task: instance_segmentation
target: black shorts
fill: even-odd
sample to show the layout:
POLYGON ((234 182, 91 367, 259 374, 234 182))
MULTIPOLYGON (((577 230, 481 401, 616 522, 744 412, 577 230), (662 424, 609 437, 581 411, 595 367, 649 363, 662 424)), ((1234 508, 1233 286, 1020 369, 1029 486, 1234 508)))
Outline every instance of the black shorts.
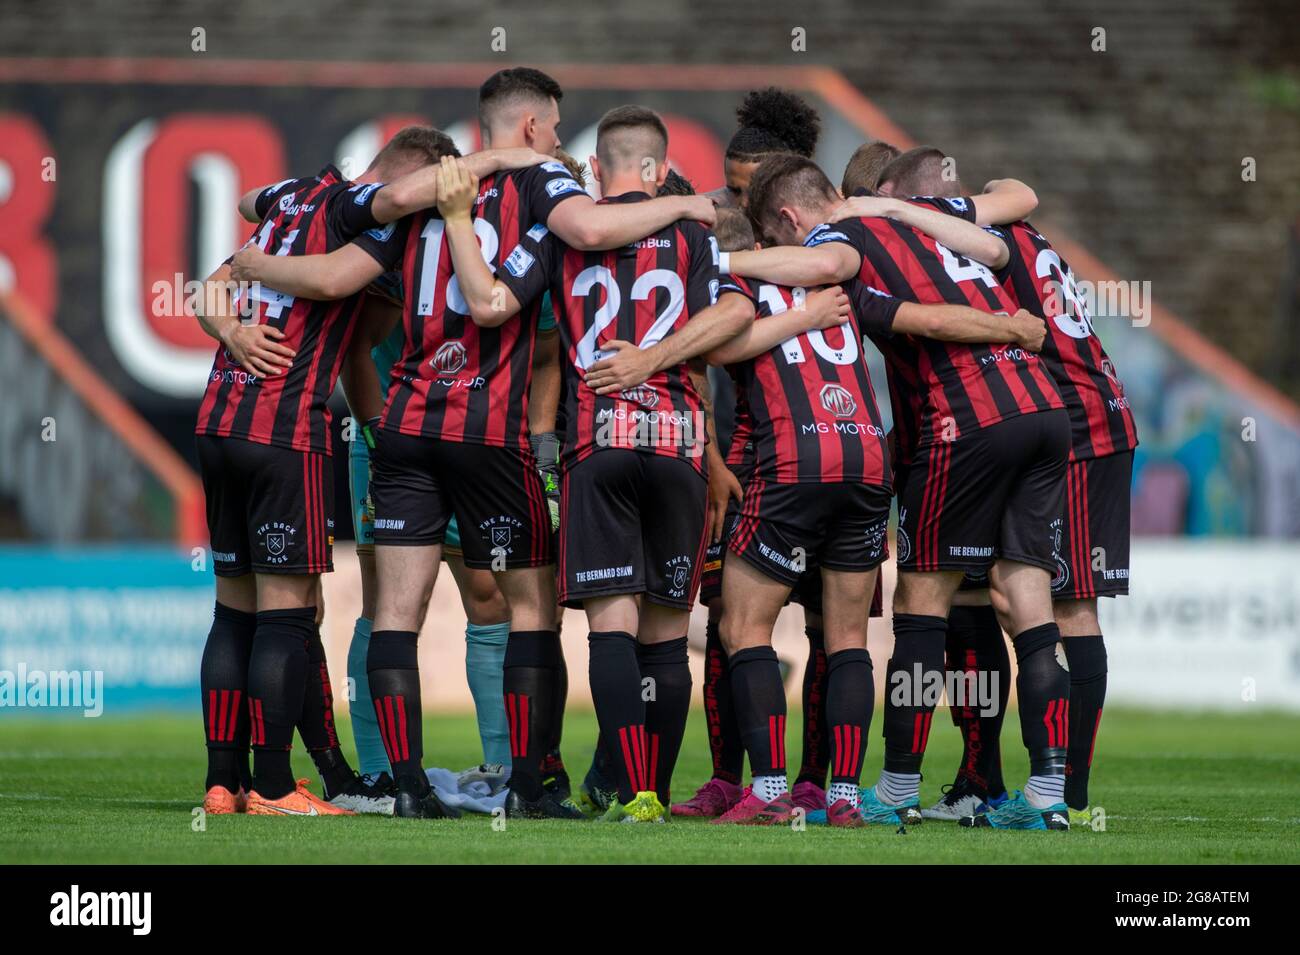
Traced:
MULTIPOLYGON (((821 615, 823 611, 823 582, 819 570, 804 573, 792 591, 788 602, 802 605, 806 613, 821 615)), ((883 575, 877 575, 869 611, 869 618, 883 618, 883 575)), ((888 558, 888 549, 884 557, 888 558)))
POLYGON ((215 575, 229 577, 241 576, 250 572, 277 574, 317 574, 332 571, 334 512, 333 463, 328 455, 265 445, 238 438, 200 435, 196 441, 215 575))
MULTIPOLYGON (((699 600, 703 605, 708 606, 721 595, 722 570, 730 534, 739 520, 740 508, 733 498, 729 502, 721 539, 716 543, 709 542, 706 550, 700 583, 699 600)), ((753 461, 734 466, 727 465, 743 488, 749 483, 753 473, 753 461)))
POLYGON ((978 576, 1000 557, 1058 572, 1054 550, 1056 523, 1063 514, 1070 436, 1068 414, 1062 409, 1021 415, 917 450, 914 460, 898 472, 899 501, 898 566, 903 571, 961 570, 978 576))
POLYGON ((379 429, 372 459, 371 494, 375 510, 374 537, 377 546, 424 546, 443 543, 450 519, 455 516, 465 565, 473 568, 499 570, 553 564, 553 539, 543 486, 531 450, 411 437, 390 429, 379 429))
POLYGON ((664 455, 625 449, 604 449, 568 467, 562 478, 557 576, 560 602, 567 606, 580 607, 585 599, 624 594, 644 594, 649 601, 672 608, 689 609, 693 603, 706 547, 705 514, 707 503, 707 480, 687 461, 664 455))
POLYGON ((888 486, 857 483, 775 483, 754 477, 745 490, 740 519, 729 540, 728 548, 770 577, 795 588, 804 574, 822 568, 850 572, 869 571, 884 561, 887 551, 887 525, 892 494, 888 486))
POLYGON ((1129 588, 1130 522, 1130 497, 1133 451, 1071 462, 1067 466, 1065 505, 1055 540, 1057 571, 1051 585, 1054 599, 1061 600, 1126 595, 1129 588))

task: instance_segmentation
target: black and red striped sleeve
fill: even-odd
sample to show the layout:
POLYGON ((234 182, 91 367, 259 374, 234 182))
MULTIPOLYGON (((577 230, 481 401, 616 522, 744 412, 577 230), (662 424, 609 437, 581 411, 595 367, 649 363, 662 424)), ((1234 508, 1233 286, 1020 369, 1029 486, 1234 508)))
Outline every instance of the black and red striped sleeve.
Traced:
POLYGON ((525 169, 515 177, 515 181, 532 223, 546 223, 552 211, 565 200, 587 194, 583 186, 575 179, 564 164, 558 161, 551 161, 525 169))
POLYGON ((886 339, 893 336, 892 326, 898 311, 903 303, 900 299, 872 287, 861 281, 853 281, 850 287, 851 304, 862 332, 875 340, 886 339))
POLYGON ((688 248, 688 258, 685 288, 685 302, 688 315, 695 315, 716 302, 719 290, 718 249, 716 237, 707 229, 694 222, 682 222, 680 227, 688 248))
POLYGON ((976 211, 974 202, 970 199, 965 197, 911 196, 907 201, 914 204, 932 208, 972 223, 976 223, 976 211))
POLYGON ((522 308, 526 308, 550 289, 559 273, 565 247, 545 226, 539 223, 527 231, 516 246, 501 259, 501 264, 496 271, 497 278, 510 290, 522 308))
POLYGON ((260 192, 256 198, 254 204, 255 213, 260 219, 264 219, 274 206, 275 202, 284 196, 293 194, 302 188, 316 181, 314 176, 304 178, 290 178, 267 187, 260 192))

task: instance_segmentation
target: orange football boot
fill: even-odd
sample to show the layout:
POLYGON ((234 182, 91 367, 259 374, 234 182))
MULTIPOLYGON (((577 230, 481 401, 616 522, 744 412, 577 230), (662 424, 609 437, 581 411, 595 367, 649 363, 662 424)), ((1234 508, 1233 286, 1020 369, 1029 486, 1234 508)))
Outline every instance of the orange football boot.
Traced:
POLYGON ((237 793, 233 793, 224 786, 217 785, 212 787, 206 792, 203 803, 203 808, 206 813, 215 815, 243 813, 247 811, 248 805, 248 796, 241 787, 237 793))
POLYGON ((308 779, 298 779, 296 789, 282 798, 273 800, 266 799, 255 791, 250 793, 248 799, 247 813, 251 815, 307 816, 345 815, 356 815, 353 811, 338 807, 316 796, 307 789, 308 779))

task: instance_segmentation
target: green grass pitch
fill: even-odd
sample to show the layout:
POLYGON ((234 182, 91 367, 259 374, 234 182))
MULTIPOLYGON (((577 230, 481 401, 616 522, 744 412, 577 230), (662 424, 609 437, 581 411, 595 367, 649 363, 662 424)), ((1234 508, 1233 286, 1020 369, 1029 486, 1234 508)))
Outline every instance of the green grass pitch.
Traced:
MULTIPOLYGON (((901 834, 888 826, 849 831, 744 828, 678 820, 663 826, 615 826, 592 823, 510 821, 499 831, 486 816, 434 822, 367 817, 339 819, 207 818, 205 831, 194 831, 192 809, 200 803, 204 761, 198 713, 119 719, 0 720, 0 862, 61 863, 672 863, 1156 863, 1297 862, 1300 852, 1300 718, 1273 712, 1233 717, 1106 710, 1091 795, 1106 812, 1106 830, 1062 833, 970 831, 946 823, 927 823, 901 834)), ((472 716, 442 716, 425 720, 427 762, 461 769, 479 760, 477 734, 472 716)), ((949 779, 960 749, 957 734, 940 712, 931 738, 922 797, 929 804, 949 779)), ((688 795, 709 774, 701 712, 694 712, 675 782, 678 796, 688 795)), ((565 755, 577 782, 590 755, 595 723, 591 713, 578 711, 567 718, 565 755)), ((1026 767, 1014 712, 1004 733, 1007 778, 1013 786, 1023 781, 1026 767)), ((864 780, 873 781, 879 769, 882 745, 875 725, 864 780)), ((798 756, 798 714, 791 714, 789 745, 792 760, 798 756)), ((299 749, 294 757, 299 775, 312 776, 309 761, 299 749)), ((344 744, 351 752, 350 728, 343 724, 344 744)))

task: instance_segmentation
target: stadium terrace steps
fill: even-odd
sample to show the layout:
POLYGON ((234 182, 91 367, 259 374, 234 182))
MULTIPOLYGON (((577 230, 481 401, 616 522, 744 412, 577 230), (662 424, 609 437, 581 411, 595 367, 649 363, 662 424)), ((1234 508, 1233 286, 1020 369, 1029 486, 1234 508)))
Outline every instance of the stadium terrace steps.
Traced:
POLYGON ((987 178, 1013 174, 1034 184, 1043 202, 1043 220, 1069 230, 1129 280, 1151 280, 1156 298, 1289 394, 1300 398, 1300 338, 1277 316, 1280 285, 1300 187, 1300 128, 1282 71, 1296 56, 1300 7, 1257 0, 1227 5, 1215 0, 1102 0, 1069 6, 1016 0, 945 0, 924 6, 812 2, 793 11, 779 0, 726 0, 706 7, 688 0, 586 6, 578 17, 569 8, 488 6, 466 0, 380 5, 364 9, 365 31, 333 28, 358 10, 338 0, 213 6, 198 0, 138 0, 128 5, 88 5, 70 0, 47 0, 39 5, 9 4, 0 36, 0 56, 188 56, 194 27, 206 29, 207 56, 221 57, 492 61, 491 30, 505 26, 509 62, 718 62, 834 65, 919 141, 937 143, 959 156, 966 185, 977 188, 987 178), (1243 184, 1240 166, 1247 155, 1258 160, 1258 182, 1243 184), (807 53, 791 53, 791 29, 807 28, 807 53), (1091 51, 1092 30, 1107 30, 1107 53, 1091 51), (1205 233, 1207 209, 1215 220, 1237 224, 1205 233))

